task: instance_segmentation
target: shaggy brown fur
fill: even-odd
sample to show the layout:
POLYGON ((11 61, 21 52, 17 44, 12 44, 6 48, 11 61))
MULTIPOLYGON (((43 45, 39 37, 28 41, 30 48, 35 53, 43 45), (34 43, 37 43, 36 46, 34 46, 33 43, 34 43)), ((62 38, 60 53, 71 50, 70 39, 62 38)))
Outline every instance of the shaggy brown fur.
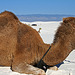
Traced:
POLYGON ((69 54, 74 48, 75 50, 75 18, 73 17, 67 17, 69 18, 64 18, 62 23, 61 24, 58 28, 56 33, 55 36, 52 46, 51 50, 49 52, 44 59, 44 62, 47 62, 45 63, 51 66, 55 65, 62 62, 69 54))
POLYGON ((7 66, 12 66, 12 70, 15 71, 22 73, 26 73, 31 74, 31 73, 35 74, 39 74, 46 73, 43 70, 36 68, 32 66, 31 65, 33 65, 38 62, 44 53, 43 54, 43 50, 47 50, 50 45, 46 44, 45 45, 43 41, 36 30, 27 25, 21 23, 18 19, 13 13, 6 11, 0 14, 0 65, 7 66), (28 65, 29 63, 30 65, 28 65))
MULTIPOLYGON (((13 13, 6 11, 0 14, 0 65, 7 66, 11 66, 12 70, 17 72, 29 74, 45 74, 44 70, 31 66, 37 64, 41 58, 47 50, 48 49, 50 45, 49 44, 45 44, 36 30, 27 25, 21 23, 18 19, 13 13)), ((73 19, 71 18, 66 18, 58 29, 56 34, 55 37, 53 45, 51 49, 48 53, 43 60, 47 65, 53 66, 63 61, 68 55, 75 47, 75 41, 74 39, 75 35, 74 31, 75 33, 74 27, 75 21, 74 23, 75 19, 74 17, 73 19), (68 21, 67 19, 72 19, 70 20, 72 21, 68 21)))

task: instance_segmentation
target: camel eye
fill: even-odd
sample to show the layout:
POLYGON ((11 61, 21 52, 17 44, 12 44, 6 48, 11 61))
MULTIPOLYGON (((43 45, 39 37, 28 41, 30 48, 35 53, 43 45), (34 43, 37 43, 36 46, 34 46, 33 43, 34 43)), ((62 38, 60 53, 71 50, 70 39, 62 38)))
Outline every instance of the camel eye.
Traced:
POLYGON ((68 23, 68 19, 67 21, 66 19, 62 22, 67 23, 68 23))

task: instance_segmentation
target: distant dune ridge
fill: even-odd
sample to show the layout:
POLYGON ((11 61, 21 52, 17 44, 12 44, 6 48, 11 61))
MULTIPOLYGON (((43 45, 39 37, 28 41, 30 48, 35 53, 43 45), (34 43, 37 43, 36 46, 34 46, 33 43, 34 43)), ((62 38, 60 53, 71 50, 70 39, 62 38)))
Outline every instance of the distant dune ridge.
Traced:
POLYGON ((75 17, 75 15, 56 15, 58 14, 54 15, 44 14, 34 14, 30 15, 17 15, 17 17, 18 17, 20 21, 30 22, 37 21, 61 21, 63 17, 71 17, 69 16, 74 17, 75 17))

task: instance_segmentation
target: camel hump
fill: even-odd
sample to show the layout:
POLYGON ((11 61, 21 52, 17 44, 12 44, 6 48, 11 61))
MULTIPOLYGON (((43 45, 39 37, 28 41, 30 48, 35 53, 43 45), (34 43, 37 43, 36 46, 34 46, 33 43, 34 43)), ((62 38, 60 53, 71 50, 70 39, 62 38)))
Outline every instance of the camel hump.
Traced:
POLYGON ((5 24, 6 26, 8 22, 6 18, 2 17, 1 19, 0 17, 0 31, 3 27, 4 29, 5 24))
POLYGON ((15 23, 19 22, 19 20, 16 16, 16 15, 11 12, 7 11, 3 11, 5 12, 0 13, 0 30, 2 30, 6 27, 10 27, 9 26, 11 27, 15 25, 14 23, 15 23))
POLYGON ((8 11, 3 11, 5 12, 0 13, 0 15, 5 15, 9 17, 10 16, 17 20, 18 20, 17 16, 13 13, 8 11))

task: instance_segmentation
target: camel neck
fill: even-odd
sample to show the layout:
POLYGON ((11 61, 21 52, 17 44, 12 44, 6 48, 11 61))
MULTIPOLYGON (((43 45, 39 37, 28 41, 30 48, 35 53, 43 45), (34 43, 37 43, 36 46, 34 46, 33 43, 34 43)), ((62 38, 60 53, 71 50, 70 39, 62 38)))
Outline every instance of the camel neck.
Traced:
POLYGON ((70 46, 70 45, 69 41, 68 43, 63 42, 62 44, 60 40, 59 42, 55 43, 51 48, 43 60, 47 65, 52 66, 56 65, 62 62, 69 54, 72 50, 69 46, 70 46))

